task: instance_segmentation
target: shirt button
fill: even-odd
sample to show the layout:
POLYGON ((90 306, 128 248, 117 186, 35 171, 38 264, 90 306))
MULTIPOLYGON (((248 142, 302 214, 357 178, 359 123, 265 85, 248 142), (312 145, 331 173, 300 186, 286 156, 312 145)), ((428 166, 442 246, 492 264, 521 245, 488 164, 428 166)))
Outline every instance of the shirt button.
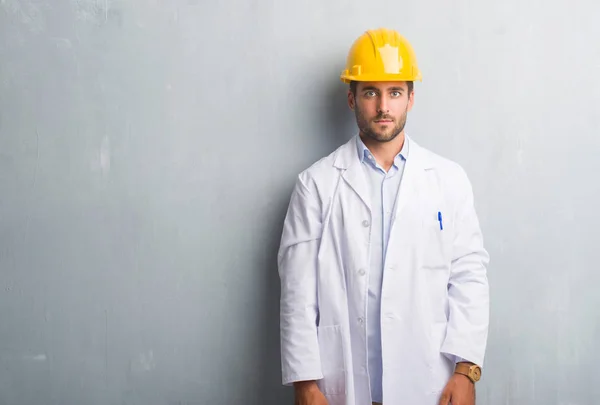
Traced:
POLYGON ((362 318, 358 318, 358 323, 361 325, 363 325, 364 321, 365 320, 361 317, 362 318))
POLYGON ((364 220, 362 223, 362 224, 364 227, 368 227, 370 224, 368 220, 364 220))
POLYGON ((359 273, 360 276, 364 276, 366 273, 367 272, 363 269, 360 269, 358 273, 359 273))

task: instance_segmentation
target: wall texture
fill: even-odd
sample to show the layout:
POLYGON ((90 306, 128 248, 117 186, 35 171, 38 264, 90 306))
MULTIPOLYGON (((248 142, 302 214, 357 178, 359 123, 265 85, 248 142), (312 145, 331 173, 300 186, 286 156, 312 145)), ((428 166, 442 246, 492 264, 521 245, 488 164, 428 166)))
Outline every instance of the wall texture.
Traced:
POLYGON ((461 163, 471 176, 487 245, 491 255, 492 320, 486 368, 478 393, 480 405, 593 405, 600 396, 600 308, 598 255, 600 144, 600 3, 595 0, 549 1, 368 1, 65 0, 0 0, 0 404, 105 404, 228 405, 291 404, 291 392, 280 386, 278 331, 278 282, 275 257, 287 202, 297 173, 353 135, 356 127, 345 105, 345 87, 338 79, 350 43, 367 28, 386 26, 399 30, 413 42, 425 79, 416 85, 417 102, 408 122, 408 132, 424 145, 461 163))

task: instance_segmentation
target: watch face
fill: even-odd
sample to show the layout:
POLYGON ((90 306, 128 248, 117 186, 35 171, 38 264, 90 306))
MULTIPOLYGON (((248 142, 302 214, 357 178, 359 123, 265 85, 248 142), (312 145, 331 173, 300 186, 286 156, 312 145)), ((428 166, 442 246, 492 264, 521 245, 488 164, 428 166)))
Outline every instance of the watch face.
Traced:
POLYGON ((471 377, 472 377, 474 381, 479 381, 481 377, 481 371, 480 367, 476 366, 473 366, 470 371, 471 377))

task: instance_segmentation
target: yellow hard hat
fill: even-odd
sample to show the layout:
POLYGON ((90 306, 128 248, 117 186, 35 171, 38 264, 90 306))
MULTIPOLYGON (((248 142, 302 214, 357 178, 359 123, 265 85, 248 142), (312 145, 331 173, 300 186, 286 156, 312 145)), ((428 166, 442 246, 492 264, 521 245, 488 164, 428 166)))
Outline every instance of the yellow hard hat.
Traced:
POLYGON ((417 64, 416 56, 412 47, 408 41, 396 31, 383 28, 375 30, 368 30, 354 42, 347 56, 346 67, 340 77, 345 84, 354 81, 422 81, 422 76, 417 64))

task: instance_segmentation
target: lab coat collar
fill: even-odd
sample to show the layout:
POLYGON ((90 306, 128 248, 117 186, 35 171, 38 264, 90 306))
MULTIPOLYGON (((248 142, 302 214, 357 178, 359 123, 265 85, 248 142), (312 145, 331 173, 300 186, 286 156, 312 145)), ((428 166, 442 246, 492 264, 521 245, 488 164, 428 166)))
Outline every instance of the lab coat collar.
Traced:
MULTIPOLYGON (((356 193, 371 212, 371 206, 370 195, 367 180, 361 166, 361 161, 357 153, 356 144, 358 135, 355 136, 339 148, 334 160, 333 166, 344 171, 341 176, 356 193)), ((402 183, 398 197, 397 214, 400 214, 407 205, 411 195, 416 189, 419 177, 425 170, 433 167, 433 161, 430 154, 407 135, 406 136, 410 145, 410 157, 406 162, 402 183)))

